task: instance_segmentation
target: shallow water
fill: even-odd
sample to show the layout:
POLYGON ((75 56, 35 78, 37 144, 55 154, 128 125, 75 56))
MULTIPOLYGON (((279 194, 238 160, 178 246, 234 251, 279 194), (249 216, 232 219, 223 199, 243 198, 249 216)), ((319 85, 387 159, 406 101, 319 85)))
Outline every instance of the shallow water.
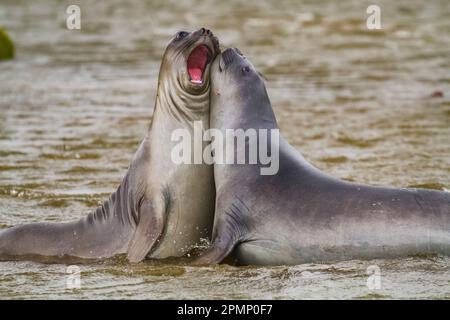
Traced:
MULTIPOLYGON (((168 39, 178 30, 209 26, 225 46, 238 46, 266 77, 268 90, 283 134, 308 160, 321 169, 343 179, 378 185, 433 188, 448 191, 450 187, 450 10, 447 1, 378 1, 382 11, 382 31, 370 31, 365 28, 366 8, 372 2, 351 0, 341 4, 325 1, 228 2, 178 1, 81 1, 82 31, 70 31, 65 28, 65 9, 71 1, 31 1, 1 0, 0 5, 0 25, 6 27, 17 46, 16 60, 0 63, 0 227, 38 221, 63 221, 80 218, 98 206, 118 185, 151 119, 160 59, 168 39)), ((149 261, 133 266, 119 258, 97 263, 81 264, 81 289, 67 289, 67 265, 29 262, 0 262, 0 298, 369 298, 450 298, 450 259, 446 257, 413 257, 405 259, 342 262, 326 264, 310 264, 288 267, 235 267, 227 265, 201 268, 188 267, 183 261, 149 261), (368 289, 366 268, 376 264, 381 270, 381 289, 368 289)))

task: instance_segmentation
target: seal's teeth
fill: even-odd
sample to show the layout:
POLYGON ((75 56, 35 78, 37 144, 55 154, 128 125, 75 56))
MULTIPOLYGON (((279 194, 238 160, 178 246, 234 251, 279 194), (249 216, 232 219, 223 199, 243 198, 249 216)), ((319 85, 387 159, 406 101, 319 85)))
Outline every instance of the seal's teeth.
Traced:
POLYGON ((201 84, 202 82, 202 80, 192 79, 191 82, 197 84, 201 84))

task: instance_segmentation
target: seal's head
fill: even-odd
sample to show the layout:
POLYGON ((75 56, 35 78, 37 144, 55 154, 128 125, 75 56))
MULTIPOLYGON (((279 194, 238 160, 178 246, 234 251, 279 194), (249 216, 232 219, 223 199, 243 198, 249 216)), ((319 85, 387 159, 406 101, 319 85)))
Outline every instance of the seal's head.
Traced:
POLYGON ((209 69, 211 63, 220 52, 218 40, 209 29, 202 28, 194 32, 178 31, 167 47, 162 62, 159 80, 160 84, 164 82, 170 83, 182 91, 189 94, 198 95, 205 93, 209 88, 209 69))
POLYGON ((266 89, 263 77, 255 68, 249 60, 236 48, 229 48, 216 58, 211 68, 211 80, 212 84, 211 105, 211 127, 218 127, 245 127, 260 128, 265 127, 270 128, 277 127, 276 120, 273 111, 266 89))

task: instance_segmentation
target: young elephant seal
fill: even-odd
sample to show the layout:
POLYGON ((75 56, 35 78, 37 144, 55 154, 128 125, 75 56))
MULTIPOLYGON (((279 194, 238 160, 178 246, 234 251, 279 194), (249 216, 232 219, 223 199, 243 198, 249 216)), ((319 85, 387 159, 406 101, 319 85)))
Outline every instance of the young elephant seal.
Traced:
MULTIPOLYGON (((238 263, 270 265, 297 264, 310 262, 397 256, 430 253, 450 254, 450 193, 419 189, 401 189, 376 187, 346 182, 326 175, 305 161, 303 157, 283 139, 268 139, 269 150, 279 150, 279 171, 272 175, 262 175, 261 158, 254 164, 214 164, 214 175, 217 192, 212 246, 193 263, 200 264, 220 263, 233 250, 238 263)), ((228 49, 215 59, 211 71, 212 92, 211 103, 211 127, 224 132, 228 129, 259 130, 272 130, 278 127, 263 81, 250 62, 235 49, 228 49)), ((232 152, 235 160, 238 153, 251 147, 247 141, 246 145, 236 146, 232 152)))
POLYGON ((218 41, 211 31, 203 28, 194 32, 178 32, 166 49, 161 63, 155 108, 152 123, 147 135, 142 142, 120 186, 100 208, 79 221, 64 223, 32 223, 0 231, 0 259, 28 259, 36 257, 61 257, 68 256, 84 258, 103 258, 126 252, 128 259, 133 262, 140 261, 146 257, 159 258, 183 255, 203 237, 208 238, 212 227, 214 199, 213 169, 211 165, 204 164, 188 165, 177 165, 171 159, 171 150, 175 143, 170 139, 174 129, 184 129, 192 131, 194 121, 201 121, 205 129, 209 128, 210 90, 210 80, 209 73, 210 63, 219 52, 218 41))

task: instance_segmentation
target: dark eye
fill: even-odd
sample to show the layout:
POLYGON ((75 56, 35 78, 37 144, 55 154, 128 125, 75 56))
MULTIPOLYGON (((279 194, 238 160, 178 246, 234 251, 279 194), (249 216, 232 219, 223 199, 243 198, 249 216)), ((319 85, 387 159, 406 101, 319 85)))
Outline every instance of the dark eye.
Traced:
POLYGON ((243 73, 246 73, 250 72, 250 67, 248 66, 246 66, 241 69, 243 73))
POLYGON ((186 37, 189 33, 185 31, 181 31, 177 33, 175 37, 175 40, 180 40, 186 37))

